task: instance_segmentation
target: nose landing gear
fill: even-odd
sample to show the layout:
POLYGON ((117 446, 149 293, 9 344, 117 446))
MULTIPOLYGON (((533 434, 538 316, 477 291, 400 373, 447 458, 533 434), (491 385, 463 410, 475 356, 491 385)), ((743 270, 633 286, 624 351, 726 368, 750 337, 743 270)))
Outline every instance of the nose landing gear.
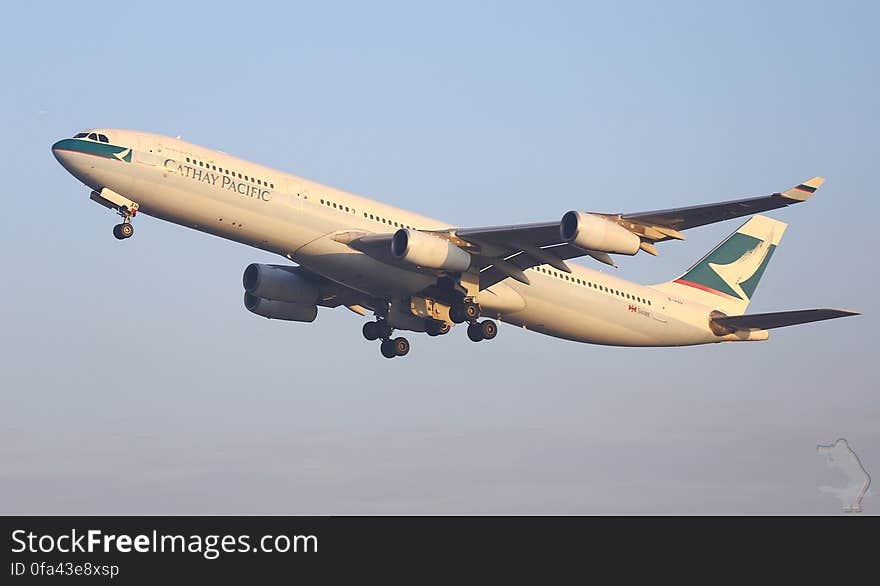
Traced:
POLYGON ((133 236, 134 230, 133 225, 129 222, 124 222, 113 227, 113 234, 117 240, 123 240, 129 238, 133 236))
POLYGON ((137 208, 130 210, 127 206, 122 206, 118 208, 119 215, 123 217, 123 222, 114 226, 113 231, 114 237, 119 240, 123 240, 132 237, 134 233, 134 228, 131 222, 137 211, 137 208))

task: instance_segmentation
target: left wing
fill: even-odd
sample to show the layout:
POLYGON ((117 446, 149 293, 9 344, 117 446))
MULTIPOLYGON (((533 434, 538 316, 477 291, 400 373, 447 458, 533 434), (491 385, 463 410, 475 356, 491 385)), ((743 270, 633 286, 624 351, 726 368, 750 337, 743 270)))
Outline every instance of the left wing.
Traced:
MULTIPOLYGON (((637 213, 588 213, 572 211, 565 214, 561 221, 473 228, 454 228, 418 232, 439 238, 470 254, 469 270, 478 270, 481 290, 509 277, 529 285, 524 269, 545 264, 567 273, 572 272, 564 260, 587 255, 615 267, 611 254, 634 255, 640 250, 657 256, 656 243, 671 239, 683 240, 682 230, 804 202, 823 184, 824 179, 816 177, 784 192, 711 204, 637 213)), ((392 254, 391 244, 395 237, 395 233, 371 234, 359 230, 334 234, 335 239, 388 264, 400 264, 401 260, 392 254)), ((448 271, 428 266, 409 264, 408 268, 424 272, 440 274, 448 271)))
POLYGON ((773 210, 805 201, 826 181, 821 177, 815 177, 781 193, 717 203, 646 212, 619 215, 623 222, 630 222, 637 226, 648 228, 648 235, 656 242, 677 237, 671 233, 650 234, 650 228, 665 228, 673 232, 701 226, 743 216, 773 210))
MULTIPOLYGON (((606 264, 616 265, 608 253, 622 253, 617 250, 607 250, 584 248, 563 237, 565 217, 562 222, 552 222, 477 228, 460 228, 432 233, 446 238, 471 252, 474 257, 473 266, 481 271, 480 278, 481 289, 509 277, 528 284, 524 269, 545 263, 565 272, 571 272, 565 263, 566 259, 588 255, 606 264)), ((657 256, 656 243, 671 239, 684 240, 683 230, 796 204, 807 200, 824 182, 823 178, 815 177, 784 192, 717 203, 645 212, 612 214, 602 213, 586 214, 602 218, 624 229, 638 238, 638 248, 622 254, 635 254, 639 249, 657 256)))

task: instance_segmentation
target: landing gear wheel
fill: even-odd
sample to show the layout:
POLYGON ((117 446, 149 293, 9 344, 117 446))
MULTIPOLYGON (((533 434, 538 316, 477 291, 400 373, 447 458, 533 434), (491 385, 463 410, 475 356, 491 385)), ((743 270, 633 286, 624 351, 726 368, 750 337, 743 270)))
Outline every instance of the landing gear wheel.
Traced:
POLYGON ((463 308, 459 305, 453 305, 450 309, 449 315, 452 321, 457 324, 463 323, 466 319, 463 308))
POLYGON ((475 303, 470 301, 466 301, 463 306, 463 313, 467 321, 476 321, 480 316, 480 310, 479 306, 475 303))
POLYGON ((389 339, 393 333, 393 329, 390 325, 387 320, 381 319, 376 322, 378 329, 379 335, 378 337, 385 339, 389 339))
POLYGON ((491 320, 485 320, 479 324, 484 341, 485 340, 490 340, 496 337, 498 330, 497 324, 491 320))
POLYGON ((129 224, 124 223, 114 226, 113 230, 113 234, 115 238, 119 240, 123 240, 129 238, 133 233, 133 227, 129 224))
POLYGON ((468 325, 467 334, 470 340, 476 342, 481 342, 484 338, 483 330, 480 324, 476 323, 472 323, 468 325))
POLYGON ((362 330, 363 335, 366 340, 372 341, 377 340, 381 335, 380 327, 379 322, 371 321, 364 324, 362 330))
POLYGON ((394 351, 396 355, 401 357, 407 355, 410 349, 410 343, 406 338, 402 337, 398 337, 392 341, 394 351))
POLYGON ((134 228, 129 222, 125 222, 114 226, 113 231, 114 236, 118 239, 121 240, 129 238, 134 234, 134 228))
POLYGON ((429 320, 426 326, 426 333, 430 336, 436 336, 443 335, 449 332, 450 328, 449 323, 432 320, 429 320))
POLYGON ((380 346, 380 351, 383 356, 390 359, 396 357, 397 355, 394 344, 391 340, 383 340, 380 346))

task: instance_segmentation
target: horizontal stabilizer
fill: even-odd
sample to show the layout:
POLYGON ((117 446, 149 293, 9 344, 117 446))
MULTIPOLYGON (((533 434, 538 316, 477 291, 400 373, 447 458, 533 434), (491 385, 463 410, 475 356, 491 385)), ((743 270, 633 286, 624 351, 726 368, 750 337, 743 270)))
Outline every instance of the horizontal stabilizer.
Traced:
POLYGON ((755 330, 765 330, 849 316, 860 314, 848 310, 832 309, 809 309, 791 311, 753 314, 734 316, 713 317, 712 321, 719 326, 730 331, 755 330))

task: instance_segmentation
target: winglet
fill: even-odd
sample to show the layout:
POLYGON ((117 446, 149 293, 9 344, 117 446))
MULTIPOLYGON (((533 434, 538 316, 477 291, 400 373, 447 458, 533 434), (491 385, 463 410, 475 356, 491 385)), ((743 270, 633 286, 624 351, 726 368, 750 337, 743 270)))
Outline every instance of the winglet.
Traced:
POLYGON ((805 201, 824 183, 825 179, 821 177, 815 177, 798 185, 782 193, 781 195, 789 199, 800 201, 805 201))

